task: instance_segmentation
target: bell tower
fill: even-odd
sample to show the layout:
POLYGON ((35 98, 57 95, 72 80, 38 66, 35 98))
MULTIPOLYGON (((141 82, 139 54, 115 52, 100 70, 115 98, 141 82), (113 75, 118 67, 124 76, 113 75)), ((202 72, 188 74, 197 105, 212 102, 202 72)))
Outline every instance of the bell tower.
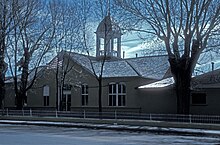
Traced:
POLYGON ((110 16, 110 14, 108 14, 100 23, 95 33, 96 33, 96 57, 102 56, 113 57, 121 58, 121 36, 122 36, 120 28, 113 20, 110 16))

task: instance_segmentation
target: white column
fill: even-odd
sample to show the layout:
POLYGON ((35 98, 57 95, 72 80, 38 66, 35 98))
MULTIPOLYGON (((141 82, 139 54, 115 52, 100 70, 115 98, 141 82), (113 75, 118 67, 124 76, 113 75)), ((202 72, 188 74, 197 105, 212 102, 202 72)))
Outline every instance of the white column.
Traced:
POLYGON ((96 33, 96 56, 100 56, 100 39, 96 33))
POLYGON ((121 37, 120 35, 117 39, 117 57, 121 58, 121 37))
POLYGON ((114 38, 112 38, 111 41, 111 56, 114 56, 113 52, 114 48, 114 38))

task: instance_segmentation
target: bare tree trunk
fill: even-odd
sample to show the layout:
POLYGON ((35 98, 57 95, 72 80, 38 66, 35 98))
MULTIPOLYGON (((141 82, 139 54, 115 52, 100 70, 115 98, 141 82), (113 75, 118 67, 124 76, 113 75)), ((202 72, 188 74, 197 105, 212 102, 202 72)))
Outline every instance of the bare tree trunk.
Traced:
POLYGON ((58 69, 58 65, 57 63, 56 70, 56 107, 57 111, 60 111, 60 105, 59 102, 60 104, 59 93, 59 82, 58 73, 59 67, 58 69))
POLYGON ((6 48, 5 43, 5 34, 3 31, 0 38, 0 109, 2 109, 3 105, 2 107, 3 100, 5 96, 5 85, 4 81, 5 75, 5 68, 6 70, 5 65, 4 58, 5 58, 4 56, 5 46, 6 48))
POLYGON ((101 118, 102 114, 102 80, 100 77, 98 81, 99 83, 99 91, 98 96, 99 94, 99 101, 98 99, 99 105, 99 114, 101 118))
POLYGON ((24 103, 28 100, 26 100, 27 98, 26 93, 27 89, 26 91, 27 85, 29 72, 29 68, 28 64, 29 66, 30 56, 28 50, 26 50, 28 48, 26 48, 24 53, 24 61, 23 66, 21 79, 21 83, 20 90, 19 90, 17 95, 15 96, 19 97, 17 99, 17 109, 19 109, 19 110, 23 108, 24 103))
POLYGON ((180 114, 189 114, 190 110, 190 86, 191 78, 189 58, 183 58, 179 60, 178 61, 173 58, 174 59, 169 59, 170 64, 171 68, 171 71, 175 80, 175 86, 177 98, 177 113, 180 114))

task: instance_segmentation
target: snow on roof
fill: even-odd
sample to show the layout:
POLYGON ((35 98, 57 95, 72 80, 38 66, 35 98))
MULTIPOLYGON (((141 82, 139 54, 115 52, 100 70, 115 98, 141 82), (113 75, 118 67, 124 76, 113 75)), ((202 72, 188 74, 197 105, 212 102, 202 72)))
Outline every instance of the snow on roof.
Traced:
MULTIPOLYGON (((196 76, 192 76, 192 87, 195 88, 220 88, 220 69, 219 69, 205 73, 201 75, 196 76)), ((143 88, 159 88, 168 86, 174 84, 174 81, 173 77, 171 77, 169 78, 163 79, 159 81, 149 84, 138 87, 138 88, 142 89, 143 88)))
MULTIPOLYGON (((138 75, 129 65, 126 61, 119 60, 117 61, 106 61, 104 65, 103 72, 103 77, 121 77, 128 76, 126 77, 131 76, 138 76, 138 75)), ((101 62, 96 62, 95 64, 94 62, 94 67, 96 71, 96 74, 100 74, 101 70, 101 62)))
MULTIPOLYGON (((116 77, 133 76, 138 76, 138 75, 129 65, 126 61, 119 59, 121 60, 116 60, 112 61, 106 60, 105 64, 104 62, 103 73, 103 77, 116 77)), ((102 61, 97 61, 94 57, 90 57, 88 56, 75 53, 70 53, 71 57, 79 64, 84 67, 88 70, 93 73, 92 67, 93 64, 94 69, 96 74, 99 75, 101 71, 101 65, 102 61), (92 64, 91 66, 90 58, 92 62, 92 64)))
POLYGON ((162 79, 168 70, 169 69, 168 56, 162 55, 164 56, 152 56, 137 58, 129 59, 127 60, 140 75, 147 78, 158 79, 162 79))
MULTIPOLYGON (((164 56, 149 56, 136 58, 122 59, 110 59, 105 61, 103 69, 103 77, 107 78, 114 77, 134 77, 138 76, 152 79, 161 80, 169 69, 168 57, 163 55, 164 56)), ((67 56, 68 54, 72 60, 83 67, 91 73, 93 74, 93 71, 92 66, 94 67, 95 72, 99 77, 99 75, 101 71, 101 63, 103 62, 94 57, 76 53, 72 52, 66 52, 67 56)), ((48 69, 53 68, 57 66, 57 63, 59 63, 63 62, 63 59, 59 59, 62 61, 58 61, 57 56, 46 66, 38 68, 38 73, 44 68, 48 69)), ((32 69, 31 75, 30 73, 29 80, 31 80, 32 79, 34 75, 34 71, 32 69)), ((8 83, 13 82, 13 78, 7 78, 6 83, 8 83)), ((61 52, 62 53, 57 55, 64 57, 65 57, 64 52, 61 52)))
POLYGON ((91 60, 89 59, 93 60, 92 56, 91 58, 89 58, 89 56, 84 55, 76 53, 71 53, 69 54, 71 58, 74 58, 72 59, 80 65, 84 67, 90 71, 92 71, 92 67, 90 61, 91 60))
POLYGON ((168 78, 164 79, 163 79, 159 81, 149 84, 138 87, 139 89, 148 88, 160 88, 168 86, 174 84, 174 80, 173 77, 168 78))
MULTIPOLYGON (((142 57, 129 59, 107 60, 104 64, 103 73, 103 77, 124 77, 139 76, 147 78, 155 79, 159 80, 163 78, 169 68, 168 57, 166 56, 150 56, 146 57, 142 57)), ((92 67, 93 64, 93 66, 96 74, 99 75, 99 74, 101 70, 101 62, 103 61, 99 61, 94 57, 84 55, 75 53, 70 53, 71 58, 76 62, 87 69, 88 70, 93 73, 92 67), (90 61, 92 61, 92 65, 91 65, 90 61)))

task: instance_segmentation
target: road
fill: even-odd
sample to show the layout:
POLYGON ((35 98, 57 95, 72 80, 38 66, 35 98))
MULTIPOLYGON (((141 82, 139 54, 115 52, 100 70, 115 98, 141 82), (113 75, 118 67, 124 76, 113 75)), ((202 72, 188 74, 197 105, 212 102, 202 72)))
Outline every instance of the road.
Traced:
POLYGON ((186 136, 173 135, 159 134, 146 133, 130 132, 124 132, 104 130, 97 130, 77 128, 48 127, 44 126, 20 125, 10 125, 0 124, 0 145, 161 145, 159 144, 166 145, 178 145, 176 144, 183 145, 215 145, 220 144, 220 139, 213 137, 186 136))

